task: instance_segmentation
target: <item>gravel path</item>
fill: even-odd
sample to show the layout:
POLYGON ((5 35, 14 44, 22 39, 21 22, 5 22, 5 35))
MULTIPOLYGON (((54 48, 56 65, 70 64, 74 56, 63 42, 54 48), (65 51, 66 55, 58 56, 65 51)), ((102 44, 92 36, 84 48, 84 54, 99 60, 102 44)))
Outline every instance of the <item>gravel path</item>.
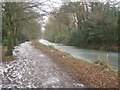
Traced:
POLYGON ((0 69, 0 70, 2 77, 2 87, 5 88, 84 88, 84 85, 82 84, 77 83, 69 76, 63 71, 54 63, 50 57, 44 54, 39 50, 38 50, 31 45, 31 42, 27 42, 25 43, 24 43, 19 46, 15 47, 14 52, 13 51, 15 58, 16 56, 16 60, 13 61, 9 63, 6 63, 2 64, 2 68, 4 69, 0 69))

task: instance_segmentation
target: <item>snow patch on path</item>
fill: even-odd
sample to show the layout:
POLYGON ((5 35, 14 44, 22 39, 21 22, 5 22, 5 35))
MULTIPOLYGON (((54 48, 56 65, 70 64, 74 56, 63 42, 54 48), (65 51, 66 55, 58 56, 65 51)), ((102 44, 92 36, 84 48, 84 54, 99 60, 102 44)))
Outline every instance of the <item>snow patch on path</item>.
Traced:
POLYGON ((13 53, 16 58, 16 60, 12 61, 9 63, 0 64, 0 75, 2 79, 2 86, 0 83, 0 87, 5 88, 84 88, 84 86, 85 85, 76 83, 73 79, 64 72, 54 63, 50 57, 44 54, 39 50, 38 50, 31 45, 31 42, 26 42, 20 45, 21 46, 16 46, 13 52, 13 53))

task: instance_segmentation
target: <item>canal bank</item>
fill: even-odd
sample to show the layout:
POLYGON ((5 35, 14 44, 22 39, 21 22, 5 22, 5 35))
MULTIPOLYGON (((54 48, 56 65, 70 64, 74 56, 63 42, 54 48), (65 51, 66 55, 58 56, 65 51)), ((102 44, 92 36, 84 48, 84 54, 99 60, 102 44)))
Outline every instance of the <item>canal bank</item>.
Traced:
POLYGON ((68 73, 69 73, 70 76, 77 81, 81 83, 81 82, 86 85, 88 85, 88 87, 95 88, 118 88, 118 75, 117 71, 112 70, 114 69, 104 67, 99 65, 93 64, 95 63, 90 63, 81 59, 77 59, 71 56, 66 53, 54 48, 55 47, 49 46, 47 46, 42 44, 37 41, 33 41, 32 45, 33 45, 38 49, 39 49, 44 53, 48 55, 53 58, 53 59, 59 66, 60 67, 68 73))

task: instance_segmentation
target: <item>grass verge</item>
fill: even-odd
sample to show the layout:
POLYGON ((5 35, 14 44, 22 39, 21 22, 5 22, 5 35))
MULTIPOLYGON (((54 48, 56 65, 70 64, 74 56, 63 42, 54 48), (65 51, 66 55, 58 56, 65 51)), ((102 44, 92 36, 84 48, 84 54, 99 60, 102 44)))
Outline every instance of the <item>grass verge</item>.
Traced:
POLYGON ((86 84, 85 85, 89 88, 117 88, 119 87, 118 78, 118 72, 113 70, 114 69, 108 68, 106 68, 99 65, 93 64, 95 63, 90 63, 86 61, 79 59, 77 59, 73 57, 68 54, 61 51, 52 47, 53 46, 46 46, 42 44, 37 41, 33 41, 32 44, 35 48, 39 49, 44 53, 52 57, 53 59, 58 65, 60 67, 69 74, 72 78, 80 83, 86 84))
POLYGON ((9 62, 15 60, 15 57, 13 56, 4 56, 7 50, 7 47, 4 47, 0 46, 0 51, 2 51, 1 56, 0 54, 0 59, 3 59, 1 60, 0 61, 1 62, 9 62))

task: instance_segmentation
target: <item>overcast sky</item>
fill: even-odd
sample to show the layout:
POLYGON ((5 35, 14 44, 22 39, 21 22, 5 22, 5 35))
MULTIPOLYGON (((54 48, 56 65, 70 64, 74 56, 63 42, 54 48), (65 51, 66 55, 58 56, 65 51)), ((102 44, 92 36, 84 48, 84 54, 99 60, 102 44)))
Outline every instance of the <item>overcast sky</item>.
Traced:
MULTIPOLYGON (((56 9, 59 9, 60 5, 61 7, 62 1, 60 0, 45 0, 45 4, 44 2, 45 5, 41 8, 44 10, 48 12, 50 12, 56 9)), ((43 17, 43 22, 45 22, 43 25, 42 29, 44 30, 45 28, 44 29, 45 24, 47 21, 49 17, 48 15, 43 17)), ((41 14, 41 11, 40 12, 41 14)), ((44 12, 43 11, 43 13, 44 13, 44 12)))

